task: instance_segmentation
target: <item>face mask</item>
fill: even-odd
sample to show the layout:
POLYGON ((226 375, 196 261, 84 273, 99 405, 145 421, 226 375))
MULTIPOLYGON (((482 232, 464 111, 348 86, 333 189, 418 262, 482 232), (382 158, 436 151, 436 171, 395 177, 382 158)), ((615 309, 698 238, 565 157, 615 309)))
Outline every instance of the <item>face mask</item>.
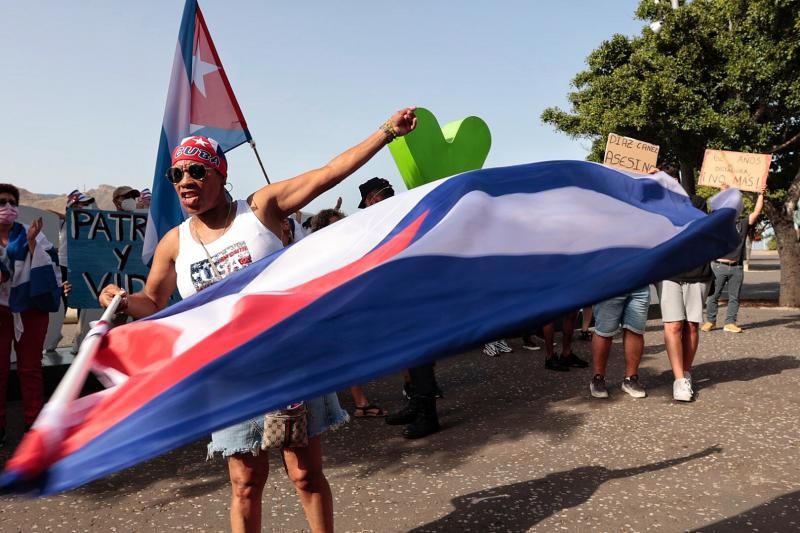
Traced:
POLYGON ((137 208, 136 207, 137 202, 136 199, 129 198, 125 198, 120 204, 122 210, 125 211, 132 211, 137 208))
POLYGON ((0 207, 0 224, 11 224, 15 222, 17 218, 18 214, 17 207, 9 204, 5 204, 7 205, 0 207))

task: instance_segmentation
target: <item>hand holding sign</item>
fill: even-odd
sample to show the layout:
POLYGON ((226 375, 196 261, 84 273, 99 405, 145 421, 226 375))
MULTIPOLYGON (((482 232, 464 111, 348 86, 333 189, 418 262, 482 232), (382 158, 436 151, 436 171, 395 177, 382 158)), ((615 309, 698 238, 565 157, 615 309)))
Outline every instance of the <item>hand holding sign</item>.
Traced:
POLYGON ((408 189, 446 177, 470 170, 481 169, 491 148, 491 135, 488 127, 482 119, 472 116, 449 123, 441 128, 433 113, 423 108, 416 108, 417 128, 406 136, 398 138, 389 144, 389 149, 408 189))

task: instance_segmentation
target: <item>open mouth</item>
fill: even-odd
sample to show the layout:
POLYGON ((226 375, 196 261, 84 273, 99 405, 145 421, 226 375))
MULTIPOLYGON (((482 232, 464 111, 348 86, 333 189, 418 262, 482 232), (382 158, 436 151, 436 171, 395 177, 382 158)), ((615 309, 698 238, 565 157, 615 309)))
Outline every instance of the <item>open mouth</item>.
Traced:
POLYGON ((193 208, 197 206, 199 202, 199 195, 198 191, 194 190, 183 190, 179 192, 180 201, 183 206, 187 208, 193 208))

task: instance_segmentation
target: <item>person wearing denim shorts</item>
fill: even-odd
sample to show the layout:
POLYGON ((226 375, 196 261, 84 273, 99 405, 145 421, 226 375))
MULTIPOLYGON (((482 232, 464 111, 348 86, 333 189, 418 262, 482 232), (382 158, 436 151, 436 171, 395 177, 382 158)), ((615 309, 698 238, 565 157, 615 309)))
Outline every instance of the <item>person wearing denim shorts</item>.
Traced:
POLYGON ((595 322, 595 333, 592 340, 592 353, 594 376, 590 384, 591 396, 597 398, 608 398, 608 393, 605 383, 606 368, 614 335, 622 328, 625 363, 625 377, 620 388, 634 398, 642 398, 646 396, 646 392, 639 382, 638 375, 638 368, 643 354, 645 329, 650 301, 650 290, 648 285, 631 292, 600 302, 593 307, 595 322))
MULTIPOLYGON (((228 182, 227 161, 220 145, 211 138, 200 136, 186 137, 172 153, 172 166, 165 177, 171 183, 184 211, 190 217, 159 240, 143 291, 130 295, 114 284, 106 286, 100 296, 100 304, 106 308, 116 295, 122 297, 118 310, 136 318, 149 316, 165 308, 171 295, 177 288, 184 299, 218 282, 236 270, 246 268, 282 247, 283 221, 322 193, 338 184, 363 165, 392 140, 416 128, 415 108, 409 107, 395 113, 364 140, 333 159, 325 165, 292 178, 264 186, 246 199, 235 201, 227 193, 225 186, 228 182)), ((260 453, 260 428, 264 418, 258 417, 213 434, 210 452, 219 451, 226 457, 231 487, 230 522, 232 532, 260 531, 262 523, 262 496, 269 472, 269 454, 260 453)), ((294 485, 312 533, 334 531, 333 496, 323 470, 322 447, 319 433, 348 417, 339 407, 334 394, 309 402, 310 436, 308 446, 282 449, 285 471, 294 485)))

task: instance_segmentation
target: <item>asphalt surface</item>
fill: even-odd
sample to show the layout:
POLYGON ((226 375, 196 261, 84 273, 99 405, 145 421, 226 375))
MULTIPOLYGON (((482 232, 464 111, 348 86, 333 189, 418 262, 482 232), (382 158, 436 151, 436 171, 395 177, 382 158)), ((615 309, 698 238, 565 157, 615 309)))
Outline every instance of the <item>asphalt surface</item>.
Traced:
MULTIPOLYGON (((718 329, 702 336, 693 376, 699 398, 690 404, 676 404, 671 397, 671 380, 660 321, 649 320, 641 377, 648 390, 648 398, 635 400, 618 389, 623 371, 619 339, 615 341, 607 376, 612 397, 605 401, 588 397, 589 369, 560 373, 544 370, 542 351, 523 351, 518 339, 509 340, 515 352, 489 359, 477 349, 437 364, 437 375, 446 397, 438 403, 443 431, 420 441, 402 440, 399 429, 377 420, 356 419, 325 437, 326 471, 334 493, 337 531, 415 532, 574 531, 800 531, 800 329, 800 310, 743 307, 740 314, 741 335, 725 333, 718 329)), ((229 491, 223 461, 205 462, 205 442, 198 442, 69 493, 42 499, 0 496, 0 531, 227 531, 229 491)), ((277 457, 273 457, 271 477, 264 497, 265 531, 307 531, 303 513, 277 457)), ((391 410, 402 406, 399 376, 391 376, 365 386, 370 399, 391 410)), ((19 403, 10 403, 9 442, 0 454, 4 461, 18 440, 21 426, 19 403)), ((587 359, 590 343, 576 340, 575 353, 587 359)), ((342 393, 342 405, 353 410, 349 394, 342 393)))

